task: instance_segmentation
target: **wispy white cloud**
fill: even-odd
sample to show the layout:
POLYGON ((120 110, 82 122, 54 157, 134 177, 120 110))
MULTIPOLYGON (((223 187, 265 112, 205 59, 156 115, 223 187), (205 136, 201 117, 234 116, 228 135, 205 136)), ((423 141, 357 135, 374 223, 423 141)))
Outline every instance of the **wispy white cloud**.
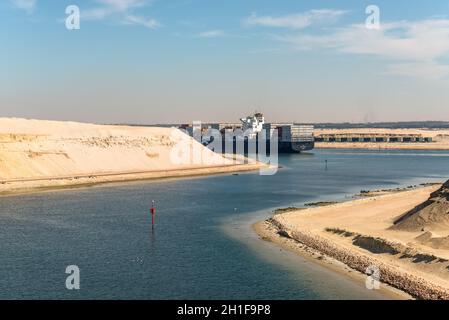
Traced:
POLYGON ((441 78, 449 75, 449 67, 439 62, 444 58, 449 57, 449 19, 429 19, 414 22, 402 21, 381 24, 381 28, 377 30, 368 29, 363 25, 353 25, 335 29, 327 34, 303 34, 276 36, 278 40, 288 43, 299 49, 305 50, 314 48, 335 50, 345 53, 376 56, 397 62, 396 64, 388 66, 387 73, 408 76, 413 76, 431 78, 441 78))
POLYGON ((150 29, 156 29, 162 27, 162 26, 157 20, 153 19, 147 19, 143 17, 134 15, 128 15, 122 20, 123 24, 143 26, 150 29))
POLYGON ((13 5, 19 9, 24 10, 30 13, 34 10, 37 4, 37 0, 10 0, 10 1, 13 5))
POLYGON ((280 16, 259 16, 254 13, 243 22, 247 25, 252 26, 277 27, 282 28, 303 29, 308 27, 314 24, 330 23, 334 22, 344 15, 347 11, 340 10, 326 9, 320 9, 318 10, 311 10, 306 12, 286 15, 280 16))
POLYGON ((107 7, 98 7, 100 8, 95 8, 84 10, 81 11, 81 15, 83 19, 90 20, 101 20, 109 16, 114 13, 115 13, 111 8, 107 7))
POLYGON ((226 33, 222 30, 207 30, 209 31, 205 31, 198 34, 198 37, 205 38, 217 38, 226 36, 226 33))
POLYGON ((84 19, 95 20, 100 20, 108 17, 114 14, 122 14, 127 13, 131 10, 135 8, 142 7, 149 4, 151 2, 147 0, 96 0, 96 3, 98 3, 98 6, 90 9, 82 10, 82 16, 84 19))
POLYGON ((115 19, 124 25, 133 25, 142 26, 151 29, 156 29, 162 26, 157 20, 143 17, 143 16, 134 14, 133 11, 151 4, 152 0, 96 0, 97 6, 93 8, 82 10, 81 14, 83 19, 92 20, 115 19))
POLYGON ((135 7, 139 7, 147 5, 150 1, 146 0, 98 0, 96 1, 100 3, 114 9, 118 11, 125 11, 131 8, 135 7))

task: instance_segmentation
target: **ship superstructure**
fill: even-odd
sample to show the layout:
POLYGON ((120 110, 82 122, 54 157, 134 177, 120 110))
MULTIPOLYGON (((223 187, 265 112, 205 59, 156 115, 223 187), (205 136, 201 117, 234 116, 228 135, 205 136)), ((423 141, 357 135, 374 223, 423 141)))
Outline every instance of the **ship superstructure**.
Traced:
POLYGON ((265 121, 264 117, 262 113, 256 112, 254 115, 248 116, 245 118, 241 118, 240 120, 242 124, 242 130, 245 132, 249 131, 250 133, 255 134, 262 132, 264 128, 265 121))

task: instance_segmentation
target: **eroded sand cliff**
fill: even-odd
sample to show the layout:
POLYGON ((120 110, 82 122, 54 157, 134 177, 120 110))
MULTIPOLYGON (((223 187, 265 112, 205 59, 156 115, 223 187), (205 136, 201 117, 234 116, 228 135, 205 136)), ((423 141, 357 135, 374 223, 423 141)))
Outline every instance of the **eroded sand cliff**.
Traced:
POLYGON ((41 187, 103 182, 191 175, 256 169, 256 163, 245 164, 237 163, 211 151, 178 129, 171 128, 118 126, 89 124, 70 122, 0 118, 0 192, 41 187))

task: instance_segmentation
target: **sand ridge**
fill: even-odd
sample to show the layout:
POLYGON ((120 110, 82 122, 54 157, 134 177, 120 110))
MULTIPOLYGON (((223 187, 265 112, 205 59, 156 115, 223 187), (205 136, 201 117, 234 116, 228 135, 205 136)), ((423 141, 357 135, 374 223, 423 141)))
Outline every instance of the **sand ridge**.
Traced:
POLYGON ((395 230, 412 231, 436 231, 449 232, 449 180, 439 189, 431 194, 428 200, 420 204, 411 210, 402 215, 395 220, 391 229, 395 230))
POLYGON ((261 167, 256 162, 241 158, 235 160, 215 153, 176 128, 144 127, 103 125, 58 121, 32 120, 12 118, 0 118, 0 193, 23 189, 43 188, 53 186, 74 185, 143 179, 252 170, 261 167))

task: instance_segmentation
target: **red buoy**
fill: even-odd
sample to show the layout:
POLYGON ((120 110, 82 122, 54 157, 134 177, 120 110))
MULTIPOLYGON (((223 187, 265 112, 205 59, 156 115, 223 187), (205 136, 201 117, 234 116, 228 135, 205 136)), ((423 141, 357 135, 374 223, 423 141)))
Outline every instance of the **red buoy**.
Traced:
POLYGON ((152 204, 152 206, 150 210, 150 212, 152 216, 152 225, 154 228, 155 218, 156 210, 155 206, 155 202, 153 199, 152 204))

